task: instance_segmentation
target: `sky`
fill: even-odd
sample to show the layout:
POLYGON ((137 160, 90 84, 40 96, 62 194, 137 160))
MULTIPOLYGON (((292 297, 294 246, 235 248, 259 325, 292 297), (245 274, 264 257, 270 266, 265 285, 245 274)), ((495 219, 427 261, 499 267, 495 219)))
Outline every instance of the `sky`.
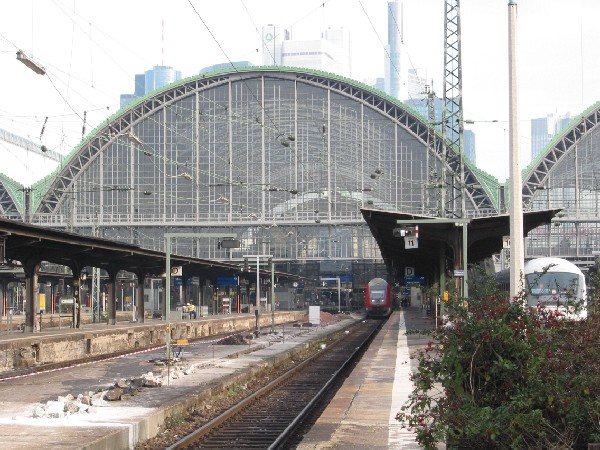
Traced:
MULTIPOLYGON (((0 127, 66 155, 81 141, 85 111, 86 134, 118 110, 120 93, 133 93, 135 74, 142 73, 156 65, 169 65, 182 72, 184 77, 194 76, 204 67, 229 61, 248 60, 257 64, 262 61, 260 32, 262 25, 275 24, 292 28, 294 39, 315 38, 323 28, 345 28, 351 32, 352 78, 359 81, 384 75, 384 46, 387 41, 387 0, 219 0, 126 0, 23 0, 10 3, 10 14, 0 14, 0 127), (19 48, 47 70, 46 76, 37 75, 15 58, 19 48)), ((517 66, 518 74, 519 146, 522 168, 530 162, 530 120, 553 113, 577 115, 600 100, 600 28, 596 25, 600 12, 600 2, 596 0, 517 0, 517 66)), ((476 133, 477 166, 503 182, 509 174, 508 0, 460 0, 464 118, 476 122, 465 127, 476 133)), ((425 69, 437 96, 443 96, 444 0, 403 0, 403 44, 401 50, 401 76, 410 68, 425 69)), ((54 169, 55 164, 27 152, 0 145, 0 171, 28 186, 54 169)))

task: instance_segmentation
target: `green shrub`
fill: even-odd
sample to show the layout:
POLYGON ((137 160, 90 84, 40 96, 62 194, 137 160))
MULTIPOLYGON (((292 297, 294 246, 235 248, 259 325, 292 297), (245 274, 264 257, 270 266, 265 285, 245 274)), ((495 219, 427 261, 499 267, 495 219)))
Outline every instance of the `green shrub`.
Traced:
POLYGON ((472 285, 467 309, 460 298, 449 299, 450 323, 427 332, 431 339, 427 347, 418 353, 418 370, 411 376, 414 386, 411 396, 396 417, 405 426, 415 431, 418 442, 427 448, 434 448, 437 442, 445 441, 448 445, 473 448, 571 448, 600 440, 600 319, 594 315, 583 321, 565 321, 550 311, 526 306, 522 295, 513 301, 500 291, 494 278, 480 273, 472 285))

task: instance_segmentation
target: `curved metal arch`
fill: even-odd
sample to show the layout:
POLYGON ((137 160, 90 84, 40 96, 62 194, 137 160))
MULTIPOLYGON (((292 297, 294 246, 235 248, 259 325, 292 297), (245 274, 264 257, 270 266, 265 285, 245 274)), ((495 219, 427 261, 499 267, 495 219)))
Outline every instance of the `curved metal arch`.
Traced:
MULTIPOLYGON (((299 81, 326 89, 355 100, 382 114, 405 129, 427 148, 428 137, 432 130, 428 123, 396 100, 351 80, 339 78, 331 74, 325 74, 298 69, 252 67, 254 68, 240 68, 234 72, 224 72, 211 75, 203 74, 183 80, 140 99, 125 110, 117 113, 102 125, 94 130, 90 136, 74 149, 72 156, 55 177, 44 194, 39 197, 40 204, 32 206, 40 212, 52 213, 62 203, 64 194, 83 171, 113 140, 110 136, 121 136, 132 131, 134 126, 148 116, 177 101, 208 89, 236 81, 242 81, 264 76, 275 77, 292 81, 299 81)), ((466 190, 476 209, 496 210, 490 197, 474 172, 467 166, 465 170, 466 190)), ((435 157, 441 160, 442 146, 442 139, 436 139, 435 157)), ((451 170, 456 172, 458 168, 458 158, 448 161, 451 170)))
POLYGON ((21 220, 24 213, 24 203, 23 199, 24 187, 20 184, 4 175, 0 174, 0 214, 5 217, 17 220, 21 220))
MULTIPOLYGON (((418 115, 413 113, 396 100, 374 92, 366 87, 359 87, 348 81, 315 74, 299 73, 296 78, 317 86, 325 87, 342 95, 353 98, 359 102, 368 106, 378 111, 409 131, 427 148, 428 137, 432 129, 427 122, 422 120, 418 115)), ((465 165, 465 189, 476 210, 484 210, 490 213, 497 213, 497 209, 486 190, 487 188, 478 178, 474 171, 467 165, 465 165)), ((435 141, 435 156, 443 162, 441 155, 443 150, 441 134, 433 130, 439 136, 435 141)), ((449 158, 448 163, 450 171, 458 173, 460 167, 459 158, 449 158)), ((452 148, 455 154, 458 149, 452 148)))
POLYGON ((585 135, 598 126, 600 119, 600 105, 596 104, 586 112, 576 119, 571 127, 558 136, 549 144, 544 152, 529 166, 529 170, 524 179, 522 191, 523 205, 525 209, 531 207, 534 195, 538 187, 544 183, 553 167, 573 149, 585 135))

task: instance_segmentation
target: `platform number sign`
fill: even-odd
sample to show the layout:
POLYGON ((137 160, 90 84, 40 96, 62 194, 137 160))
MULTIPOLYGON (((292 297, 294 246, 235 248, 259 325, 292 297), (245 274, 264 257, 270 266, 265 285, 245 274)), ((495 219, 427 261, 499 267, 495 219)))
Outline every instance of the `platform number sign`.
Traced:
POLYGON ((510 236, 503 236, 502 241, 503 239, 503 249, 510 249, 510 236))
POLYGON ((418 248, 418 238, 414 236, 406 236, 404 237, 405 245, 405 249, 414 249, 418 248))

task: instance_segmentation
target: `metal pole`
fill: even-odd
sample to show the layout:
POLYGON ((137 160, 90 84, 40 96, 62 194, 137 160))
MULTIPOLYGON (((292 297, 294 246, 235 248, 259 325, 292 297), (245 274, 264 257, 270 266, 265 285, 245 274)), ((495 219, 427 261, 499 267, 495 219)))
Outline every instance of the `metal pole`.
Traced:
POLYGON ((165 281, 166 279, 165 293, 166 311, 167 319, 166 342, 166 355, 167 361, 170 361, 171 354, 170 343, 171 338, 170 333, 171 333, 170 326, 170 293, 171 271, 171 262, 170 258, 171 252, 171 236, 165 233, 165 242, 166 264, 165 281))
POLYGON ((509 140, 510 148, 509 152, 510 202, 510 214, 509 218, 510 224, 510 294, 512 298, 516 297, 520 290, 520 281, 524 267, 522 187, 521 178, 519 144, 519 127, 518 104, 516 42, 516 29, 517 3, 513 0, 508 1, 509 22, 509 140))
POLYGON ((338 292, 338 313, 342 312, 341 311, 341 285, 340 278, 338 277, 336 277, 338 292))
POLYGON ((256 294, 255 305, 255 309, 259 314, 260 310, 260 286, 259 288, 260 282, 260 271, 259 262, 260 256, 256 254, 256 294))
MULTIPOLYGON (((464 222, 462 226, 462 247, 463 269, 463 298, 467 299, 469 295, 468 290, 468 277, 467 258, 468 242, 467 237, 468 231, 467 229, 468 223, 464 222)), ((465 191, 466 187, 463 187, 463 201, 464 203, 465 191)))
POLYGON ((274 266, 274 262, 275 261, 271 260, 271 308, 272 316, 271 333, 274 334, 275 332, 275 322, 274 305, 275 287, 274 266))

